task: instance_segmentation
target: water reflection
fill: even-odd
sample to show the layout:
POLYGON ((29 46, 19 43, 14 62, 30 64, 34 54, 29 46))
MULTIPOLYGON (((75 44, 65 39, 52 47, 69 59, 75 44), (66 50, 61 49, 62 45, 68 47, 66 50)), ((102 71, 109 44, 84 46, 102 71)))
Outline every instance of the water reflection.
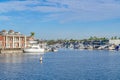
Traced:
POLYGON ((0 62, 5 63, 21 63, 23 59, 23 54, 19 53, 21 54, 1 54, 0 57, 0 62))
POLYGON ((32 58, 39 57, 38 60, 40 60, 40 63, 42 63, 44 53, 15 53, 17 54, 13 53, 15 54, 0 54, 0 63, 20 63, 24 62, 25 59, 26 61, 31 59, 32 61, 32 58))
POLYGON ((40 64, 44 63, 42 62, 44 61, 40 61, 40 64))

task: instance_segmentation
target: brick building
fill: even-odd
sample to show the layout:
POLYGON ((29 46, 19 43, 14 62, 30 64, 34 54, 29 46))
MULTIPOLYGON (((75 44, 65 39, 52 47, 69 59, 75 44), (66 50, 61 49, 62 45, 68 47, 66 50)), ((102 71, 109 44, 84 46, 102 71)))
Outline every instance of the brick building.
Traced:
POLYGON ((0 48, 26 48, 27 46, 27 38, 26 40, 27 37, 19 32, 14 32, 13 30, 5 31, 7 30, 3 30, 1 31, 0 32, 0 48))

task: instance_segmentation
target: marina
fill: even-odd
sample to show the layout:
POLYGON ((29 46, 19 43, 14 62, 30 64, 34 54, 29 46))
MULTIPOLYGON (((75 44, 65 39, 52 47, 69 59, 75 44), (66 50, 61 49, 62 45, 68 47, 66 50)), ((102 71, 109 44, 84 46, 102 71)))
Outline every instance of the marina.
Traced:
POLYGON ((120 0, 0 0, 0 80, 120 80, 120 0))

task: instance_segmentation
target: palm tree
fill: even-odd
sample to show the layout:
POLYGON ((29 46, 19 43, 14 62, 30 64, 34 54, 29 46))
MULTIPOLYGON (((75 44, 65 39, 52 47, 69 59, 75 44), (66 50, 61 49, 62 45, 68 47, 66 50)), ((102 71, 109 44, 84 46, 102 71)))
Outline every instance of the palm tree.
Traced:
POLYGON ((35 35, 35 33, 33 32, 31 32, 31 36, 34 37, 35 35))

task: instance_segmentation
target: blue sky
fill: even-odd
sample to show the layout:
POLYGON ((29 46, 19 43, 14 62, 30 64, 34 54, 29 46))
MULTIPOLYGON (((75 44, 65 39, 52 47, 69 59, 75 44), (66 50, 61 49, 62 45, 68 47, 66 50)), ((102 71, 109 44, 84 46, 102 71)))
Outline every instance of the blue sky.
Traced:
POLYGON ((107 37, 116 36, 120 37, 120 1, 118 0, 0 0, 0 30, 6 29, 7 30, 13 29, 12 30, 20 32, 26 35, 30 35, 30 32, 35 32, 36 38, 47 39, 68 39, 72 38, 79 39, 87 38, 91 36, 103 37, 107 37))

